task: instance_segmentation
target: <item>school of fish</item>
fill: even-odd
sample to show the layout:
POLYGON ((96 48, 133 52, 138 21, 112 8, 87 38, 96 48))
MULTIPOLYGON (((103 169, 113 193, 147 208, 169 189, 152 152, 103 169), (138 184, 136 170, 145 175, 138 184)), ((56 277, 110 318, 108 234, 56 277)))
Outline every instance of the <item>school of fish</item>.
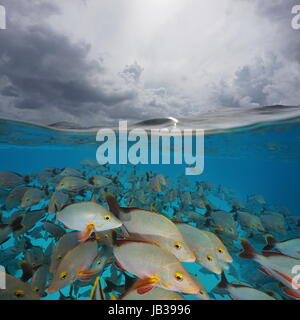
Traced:
POLYGON ((0 172, 0 267, 0 279, 5 277, 6 289, 0 288, 0 300, 35 300, 44 299, 77 300, 83 299, 98 300, 181 300, 191 299, 208 300, 224 299, 243 300, 300 300, 300 261, 300 217, 292 214, 287 208, 269 204, 262 195, 249 195, 243 201, 235 196, 235 191, 206 181, 191 181, 185 176, 171 177, 135 166, 123 168, 100 165, 93 159, 85 159, 75 168, 47 168, 40 172, 24 175, 13 172, 0 172), (214 287, 206 285, 214 282, 214 287))

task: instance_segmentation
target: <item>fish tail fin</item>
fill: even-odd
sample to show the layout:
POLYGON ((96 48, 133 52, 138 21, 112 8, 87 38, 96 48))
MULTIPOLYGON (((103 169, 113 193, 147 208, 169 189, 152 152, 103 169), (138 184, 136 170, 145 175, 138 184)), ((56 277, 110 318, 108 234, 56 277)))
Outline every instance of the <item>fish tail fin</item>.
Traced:
POLYGON ((255 250, 249 242, 245 240, 243 240, 242 239, 241 244, 243 248, 243 251, 237 255, 241 258, 253 260, 256 254, 256 252, 255 250))
POLYGON ((117 246, 118 244, 117 234, 116 230, 113 229, 112 232, 112 244, 113 246, 117 246))
POLYGON ((266 238, 267 244, 262 250, 267 251, 265 250, 270 250, 274 248, 276 244, 276 240, 272 235, 268 235, 266 238))
POLYGON ((217 288, 220 289, 226 289, 228 286, 228 282, 224 272, 224 270, 221 275, 221 281, 217 284, 217 288))
POLYGON ((109 211, 115 215, 115 216, 119 218, 120 212, 121 210, 120 206, 118 202, 112 194, 107 194, 105 197, 106 200, 109 207, 109 211))

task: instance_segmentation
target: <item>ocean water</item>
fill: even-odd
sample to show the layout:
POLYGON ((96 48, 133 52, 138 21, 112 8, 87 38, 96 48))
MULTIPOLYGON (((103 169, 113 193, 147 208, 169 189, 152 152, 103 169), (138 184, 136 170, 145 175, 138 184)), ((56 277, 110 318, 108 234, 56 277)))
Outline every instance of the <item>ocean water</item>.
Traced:
MULTIPOLYGON (((188 191, 194 192, 195 183, 209 182, 216 188, 220 186, 234 191, 233 197, 246 203, 249 195, 262 195, 269 208, 286 207, 291 215, 300 217, 299 204, 300 162, 300 118, 289 111, 289 117, 281 109, 274 117, 270 117, 270 110, 266 109, 254 115, 232 116, 237 113, 236 109, 222 119, 221 115, 202 117, 199 121, 194 120, 158 119, 130 125, 130 128, 141 127, 145 129, 177 126, 177 128, 198 128, 205 129, 204 172, 197 176, 185 176, 186 165, 162 165, 137 165, 138 170, 164 175, 169 180, 168 188, 174 187, 183 192, 188 191), (181 185, 183 176, 187 183, 181 185)), ((10 171, 25 175, 33 175, 47 168, 80 168, 80 162, 88 158, 95 159, 99 142, 96 141, 95 128, 67 128, 67 124, 58 124, 50 126, 43 126, 6 120, 0 120, 0 154, 1 164, 0 171, 10 171)), ((234 261, 233 265, 237 272, 238 278, 231 273, 227 275, 230 281, 245 281, 249 284, 258 287, 262 285, 259 281, 246 279, 243 272, 244 268, 257 269, 257 265, 236 257, 239 246, 236 241, 237 251, 231 251, 234 261)), ((220 276, 209 272, 203 272, 203 268, 196 264, 184 263, 188 270, 196 274, 201 279, 209 294, 220 280, 220 276)), ((107 165, 108 171, 114 174, 122 184, 125 191, 130 192, 130 184, 126 182, 126 172, 131 173, 134 169, 134 165, 107 165)), ((163 214, 171 216, 173 206, 178 208, 180 200, 176 199, 171 203, 167 203, 165 196, 167 191, 161 191, 159 200, 168 204, 163 214)), ((230 209, 228 202, 219 200, 212 192, 209 196, 214 205, 226 211, 230 209)), ((31 239, 32 244, 39 246, 45 249, 52 239, 43 234, 43 238, 31 239)), ((11 235, 10 240, 1 245, 0 260, 2 251, 15 244, 15 238, 11 235)), ((17 207, 10 210, 2 210, 4 218, 21 209, 17 207)), ((230 299, 227 295, 212 294, 211 299, 230 299)), ((59 299, 59 293, 52 293, 41 299, 59 299)), ((284 239, 294 235, 289 230, 287 235, 273 234, 280 239, 284 239)), ((46 203, 50 199, 46 199, 28 210, 33 210, 46 203)), ((245 236, 245 232, 237 225, 240 237, 245 236)), ((20 277, 21 271, 14 269, 14 277, 20 277)), ((68 295, 69 286, 62 289, 63 294, 68 295)), ((88 286, 78 291, 84 292, 92 288, 88 286)), ((17 257, 20 261, 25 258, 22 253, 17 257)), ((78 299, 88 299, 88 296, 77 296, 78 299)), ((109 277, 110 271, 106 269, 105 276, 109 277)), ((204 210, 196 210, 200 214, 204 214, 204 210)), ((261 245, 253 243, 257 248, 261 245)), ((189 295, 185 298, 194 298, 189 295)), ((155 191, 151 193, 156 197, 155 191)))

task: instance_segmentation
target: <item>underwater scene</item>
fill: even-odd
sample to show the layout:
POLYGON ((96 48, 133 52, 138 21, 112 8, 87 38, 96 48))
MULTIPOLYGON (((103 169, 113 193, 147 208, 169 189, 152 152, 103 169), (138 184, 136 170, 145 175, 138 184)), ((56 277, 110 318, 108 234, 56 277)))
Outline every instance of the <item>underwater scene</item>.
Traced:
POLYGON ((204 171, 199 175, 185 175, 186 164, 99 164, 96 159, 97 143, 95 128, 79 128, 63 123, 46 126, 9 120, 0 120, 0 268, 1 282, 0 299, 5 300, 229 300, 300 300, 300 222, 299 201, 300 163, 300 119, 292 113, 297 109, 279 107, 260 109, 252 114, 258 121, 249 121, 252 112, 236 114, 237 110, 196 120, 156 119, 130 125, 146 129, 168 127, 205 129, 204 142, 204 171), (271 115, 274 121, 265 121, 271 115))

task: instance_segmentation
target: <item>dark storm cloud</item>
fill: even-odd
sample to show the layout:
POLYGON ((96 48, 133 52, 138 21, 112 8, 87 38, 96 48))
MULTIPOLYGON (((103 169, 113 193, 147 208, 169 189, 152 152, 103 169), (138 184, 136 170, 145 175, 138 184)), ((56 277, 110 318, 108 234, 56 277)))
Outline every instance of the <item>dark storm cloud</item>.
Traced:
POLYGON ((134 97, 134 93, 127 90, 114 91, 104 85, 100 85, 95 79, 102 75, 104 70, 99 61, 89 61, 88 56, 90 47, 83 43, 72 43, 64 34, 59 34, 39 21, 38 25, 33 22, 40 11, 43 17, 58 12, 55 7, 44 1, 41 5, 39 1, 31 3, 27 1, 17 1, 20 5, 16 6, 16 1, 6 2, 8 12, 16 12, 10 16, 8 23, 8 29, 0 33, 0 75, 6 80, 0 90, 2 96, 12 98, 4 101, 9 101, 10 105, 5 104, 2 99, 1 108, 3 112, 12 105, 17 109, 37 109, 41 118, 44 114, 46 123, 51 117, 51 109, 59 108, 63 112, 78 116, 85 113, 121 103, 134 97), (30 14, 32 9, 34 13, 30 25, 15 22, 30 14), (18 11, 14 11, 17 7, 18 11))

